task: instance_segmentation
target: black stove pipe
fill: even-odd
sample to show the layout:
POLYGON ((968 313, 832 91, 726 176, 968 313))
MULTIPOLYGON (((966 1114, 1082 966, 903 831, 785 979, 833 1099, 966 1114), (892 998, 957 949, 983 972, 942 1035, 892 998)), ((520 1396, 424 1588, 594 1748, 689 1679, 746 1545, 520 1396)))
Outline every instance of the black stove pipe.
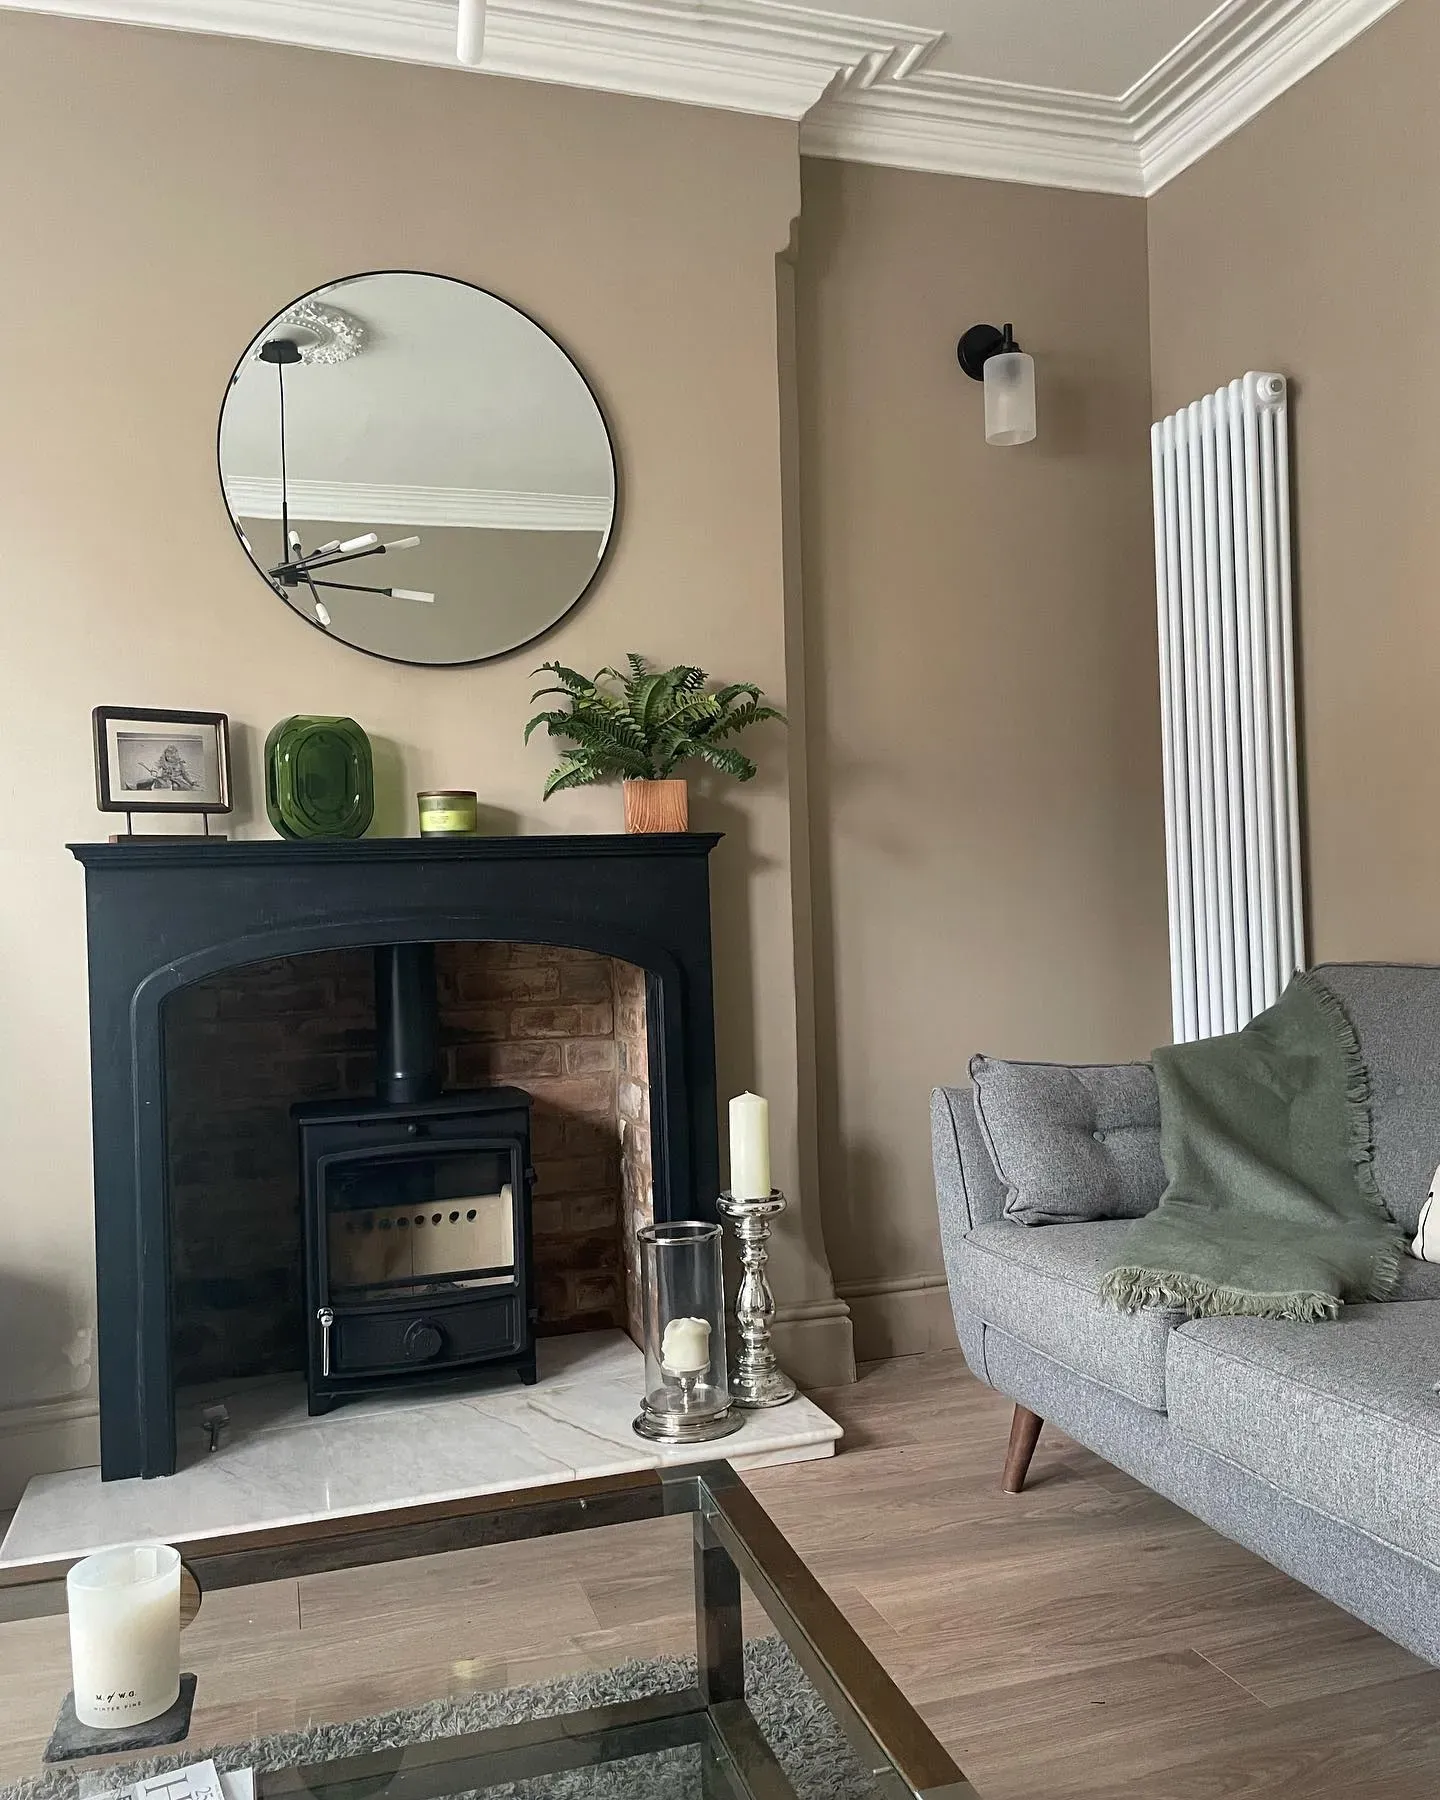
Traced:
POLYGON ((434 945, 422 943, 376 946, 375 951, 376 1087, 377 1098, 390 1105, 412 1104, 437 1097, 441 1091, 438 1044, 438 1017, 434 945))

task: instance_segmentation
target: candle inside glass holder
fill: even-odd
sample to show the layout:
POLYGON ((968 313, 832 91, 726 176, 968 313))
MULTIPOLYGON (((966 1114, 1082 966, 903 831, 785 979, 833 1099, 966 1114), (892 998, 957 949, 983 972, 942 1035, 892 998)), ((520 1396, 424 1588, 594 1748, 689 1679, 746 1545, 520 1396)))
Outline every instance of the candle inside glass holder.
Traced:
POLYGON ((419 792, 416 796, 421 836, 475 836, 478 831, 478 797, 475 791, 461 790, 419 792))
POLYGON ((708 1369, 710 1329, 708 1321, 697 1318, 672 1318, 665 1326, 661 1347, 661 1366, 666 1373, 691 1374, 708 1369))
POLYGON ((635 1430, 647 1438, 676 1443, 704 1441, 739 1428, 742 1418, 731 1407, 726 1368, 721 1227, 707 1223, 681 1221, 645 1226, 638 1234, 641 1252, 645 1338, 645 1398, 635 1430))

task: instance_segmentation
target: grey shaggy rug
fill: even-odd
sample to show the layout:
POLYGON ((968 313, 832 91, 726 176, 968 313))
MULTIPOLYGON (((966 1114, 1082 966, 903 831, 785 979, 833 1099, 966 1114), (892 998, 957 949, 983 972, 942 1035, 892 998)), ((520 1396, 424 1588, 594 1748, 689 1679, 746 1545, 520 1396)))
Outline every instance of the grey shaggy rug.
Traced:
MULTIPOLYGON (((83 1762, 58 1766, 29 1781, 0 1789, 0 1800, 79 1800, 212 1757, 218 1767, 274 1770, 447 1737, 693 1686, 697 1673, 692 1659, 655 1657, 532 1686, 478 1693, 343 1723, 264 1737, 239 1745, 208 1747, 187 1745, 168 1755, 97 1771, 83 1762)), ((874 1788, 822 1702, 783 1643, 771 1637, 745 1645, 747 1699, 761 1729, 802 1800, 873 1800, 874 1788)), ((701 1793, 699 1748, 687 1746, 611 1765, 604 1770, 575 1771, 484 1790, 485 1800, 694 1800, 701 1793)))

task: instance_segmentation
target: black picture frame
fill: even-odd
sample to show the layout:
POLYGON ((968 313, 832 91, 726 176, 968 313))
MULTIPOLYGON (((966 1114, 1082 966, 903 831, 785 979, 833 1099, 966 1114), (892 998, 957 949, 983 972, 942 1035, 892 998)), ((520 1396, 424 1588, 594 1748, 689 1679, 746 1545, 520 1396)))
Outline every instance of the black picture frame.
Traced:
POLYGON ((97 806, 104 813, 227 814, 232 808, 228 715, 222 713, 123 706, 98 706, 93 709, 92 720, 97 806), (118 740, 121 726, 129 726, 134 737, 166 737, 174 734, 173 727, 189 726, 194 734, 209 734, 214 748, 206 750, 207 766, 213 753, 214 782, 201 790, 126 787, 121 776, 118 740), (158 792, 166 793, 164 800, 153 796, 158 792))

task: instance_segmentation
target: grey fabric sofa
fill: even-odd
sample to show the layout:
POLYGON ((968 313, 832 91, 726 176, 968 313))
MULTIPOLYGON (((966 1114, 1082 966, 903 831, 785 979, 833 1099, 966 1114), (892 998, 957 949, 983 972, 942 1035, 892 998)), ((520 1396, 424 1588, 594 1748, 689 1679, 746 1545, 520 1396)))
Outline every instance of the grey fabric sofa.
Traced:
MULTIPOLYGON (((968 1087, 936 1089, 932 1105, 934 1159, 946 1270, 960 1343, 972 1372, 1017 1403, 1011 1462, 1020 1486, 1040 1421, 1048 1420, 1098 1454, 1423 1657, 1440 1664, 1440 1354, 1440 1267, 1406 1258, 1395 1298, 1383 1304, 1347 1306, 1333 1324, 1296 1324, 1250 1319, 1190 1320, 1171 1310, 1122 1315, 1098 1302, 1098 1281, 1128 1223, 1111 1221, 1026 1227, 1004 1217, 1005 1194, 984 1147, 968 1087)), ((1393 1216, 1411 1233, 1440 1156, 1440 968, 1333 964, 1320 971, 1349 1011, 1371 1072, 1376 1178, 1393 1216)))

